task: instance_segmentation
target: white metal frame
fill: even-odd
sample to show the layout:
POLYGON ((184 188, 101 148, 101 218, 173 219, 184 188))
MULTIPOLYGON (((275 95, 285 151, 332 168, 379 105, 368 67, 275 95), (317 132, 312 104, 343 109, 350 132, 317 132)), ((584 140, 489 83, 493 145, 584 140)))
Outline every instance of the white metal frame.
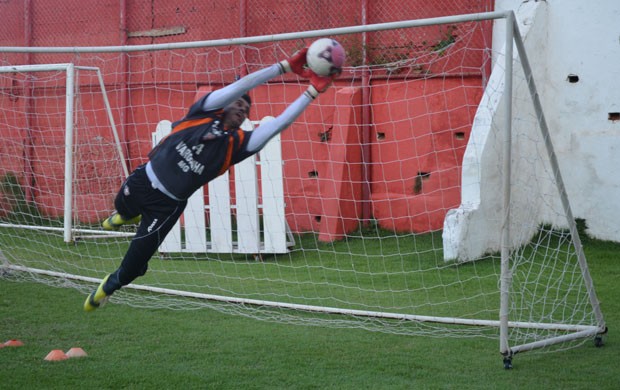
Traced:
MULTIPOLYGON (((512 11, 501 11, 394 22, 272 35, 180 43, 126 46, 34 48, 30 47, 0 47, 0 51, 32 53, 42 52, 49 53, 63 53, 152 51, 170 49, 215 47, 236 44, 252 44, 277 41, 309 38, 427 26, 431 25, 502 19, 506 20, 506 33, 504 110, 506 114, 504 120, 504 144, 503 169, 506 174, 503 179, 503 194, 504 216, 501 238, 500 315, 497 321, 410 315, 353 310, 234 298, 201 294, 137 285, 128 286, 136 289, 215 300, 238 303, 360 316, 368 316, 412 321, 499 327, 500 331, 500 353, 509 359, 516 353, 584 337, 599 335, 606 331, 605 323, 593 286, 570 207, 557 161, 549 135, 549 131, 538 96, 521 36, 512 11), (568 222, 581 270, 589 295, 597 323, 592 326, 514 322, 509 320, 510 258, 510 190, 512 107, 512 90, 513 44, 517 49, 546 144, 568 222), (509 328, 555 329, 574 333, 526 344, 511 347, 508 337, 509 328)), ((28 271, 95 282, 99 281, 91 278, 55 273, 50 271, 29 269, 28 271)), ((72 89, 72 80, 67 79, 67 90, 72 89)), ((22 270, 17 265, 9 268, 22 270)), ((67 128, 71 127, 72 123, 67 123, 67 128)), ((71 150, 67 146, 67 154, 71 150)), ((70 191, 70 183, 66 186, 70 191)))
MULTIPOLYGON (((65 157, 64 180, 64 207, 63 234, 65 242, 72 242, 74 238, 73 235, 73 204, 72 200, 73 196, 73 160, 75 112, 75 93, 76 87, 75 83, 76 75, 76 71, 82 70, 96 72, 102 93, 107 115, 113 134, 125 176, 128 177, 128 170, 124 154, 113 117, 104 82, 100 69, 96 67, 76 66, 71 63, 61 63, 57 64, 22 65, 12 66, 0 66, 0 73, 65 71, 66 75, 65 89, 66 87, 65 100, 66 104, 65 111, 65 157)), ((58 228, 47 228, 8 224, 0 224, 0 226, 26 228, 31 228, 40 230, 49 229, 55 230, 58 228)))

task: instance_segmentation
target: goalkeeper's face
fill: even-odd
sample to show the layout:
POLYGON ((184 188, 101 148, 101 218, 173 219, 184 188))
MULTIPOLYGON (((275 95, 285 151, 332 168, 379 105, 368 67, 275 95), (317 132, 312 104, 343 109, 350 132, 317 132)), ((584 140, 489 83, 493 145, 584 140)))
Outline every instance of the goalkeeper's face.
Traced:
POLYGON ((223 123, 226 129, 238 129, 248 116, 250 109, 250 105, 244 98, 239 98, 224 108, 224 114, 223 123))

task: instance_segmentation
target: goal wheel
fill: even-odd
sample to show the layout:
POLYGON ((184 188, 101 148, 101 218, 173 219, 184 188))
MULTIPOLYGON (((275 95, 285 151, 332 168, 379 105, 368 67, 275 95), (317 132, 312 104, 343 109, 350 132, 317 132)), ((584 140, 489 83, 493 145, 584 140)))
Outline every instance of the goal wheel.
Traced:
POLYGON ((594 343, 595 347, 599 348, 604 346, 603 336, 596 336, 594 339, 594 343))
POLYGON ((603 331, 597 335, 596 335, 594 339, 594 343, 595 347, 599 348, 604 346, 604 343, 603 336, 607 334, 608 330, 608 329, 606 326, 603 331))
POLYGON ((513 368, 512 363, 512 357, 504 357, 503 362, 505 370, 506 369, 511 369, 513 368))

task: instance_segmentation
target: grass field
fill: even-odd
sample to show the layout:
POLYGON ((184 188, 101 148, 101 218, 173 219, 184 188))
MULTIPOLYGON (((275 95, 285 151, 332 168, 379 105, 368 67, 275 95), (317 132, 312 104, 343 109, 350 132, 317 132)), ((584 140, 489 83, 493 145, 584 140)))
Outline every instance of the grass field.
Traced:
POLYGON ((229 315, 206 309, 185 311, 140 309, 118 304, 111 304, 94 313, 84 313, 81 308, 84 296, 75 290, 52 287, 40 284, 0 279, 0 341, 19 338, 26 344, 22 347, 0 349, 0 389, 65 389, 69 388, 138 389, 164 388, 255 389, 453 389, 620 389, 619 352, 617 330, 620 324, 620 307, 617 283, 620 273, 620 245, 586 239, 585 248, 592 274, 610 332, 605 338, 605 347, 597 348, 590 342, 575 349, 551 353, 529 352, 515 355, 513 370, 504 370, 496 341, 479 338, 432 338, 393 335, 356 329, 339 329, 278 324, 229 315), (81 347, 90 355, 86 358, 47 363, 44 358, 51 349, 67 350, 72 347, 81 347))

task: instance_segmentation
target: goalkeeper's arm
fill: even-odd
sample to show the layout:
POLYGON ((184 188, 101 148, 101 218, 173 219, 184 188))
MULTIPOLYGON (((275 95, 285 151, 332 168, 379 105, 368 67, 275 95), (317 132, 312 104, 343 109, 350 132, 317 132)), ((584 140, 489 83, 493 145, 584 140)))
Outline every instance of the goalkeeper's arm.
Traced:
POLYGON ((337 75, 327 76, 319 76, 310 71, 306 71, 305 75, 310 78, 310 85, 307 90, 282 112, 279 116, 272 120, 262 124, 252 132, 246 148, 250 152, 257 152, 263 148, 269 140, 292 124, 295 120, 319 94, 327 90, 337 75))
POLYGON ((203 103, 203 110, 208 111, 225 107, 239 98, 250 90, 276 77, 289 72, 300 74, 304 71, 304 66, 306 62, 306 56, 307 48, 304 48, 287 59, 255 72, 251 73, 231 84, 223 88, 210 93, 203 103))

